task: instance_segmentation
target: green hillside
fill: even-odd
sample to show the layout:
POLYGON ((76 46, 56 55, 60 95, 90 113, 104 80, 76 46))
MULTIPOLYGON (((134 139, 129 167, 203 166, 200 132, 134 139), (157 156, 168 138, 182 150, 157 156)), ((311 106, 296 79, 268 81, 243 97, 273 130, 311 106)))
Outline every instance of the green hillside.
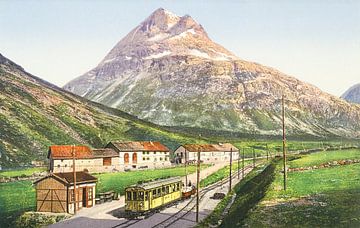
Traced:
POLYGON ((124 112, 91 102, 63 90, 27 73, 19 66, 0 55, 0 165, 4 168, 23 166, 28 165, 33 159, 45 160, 48 146, 52 144, 84 144, 99 148, 111 140, 160 140, 173 149, 181 143, 186 142, 195 142, 197 139, 191 139, 180 133, 172 133, 153 124, 142 121, 124 112))

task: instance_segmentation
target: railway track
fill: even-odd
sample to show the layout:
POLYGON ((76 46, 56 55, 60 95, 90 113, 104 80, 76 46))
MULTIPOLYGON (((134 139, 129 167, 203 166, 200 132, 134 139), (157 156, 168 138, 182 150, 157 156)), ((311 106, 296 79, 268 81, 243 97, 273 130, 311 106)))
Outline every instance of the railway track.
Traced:
MULTIPOLYGON (((171 226, 173 224, 186 216, 195 209, 196 205, 196 197, 192 197, 188 203, 178 211, 172 215, 172 216, 156 224, 151 226, 151 228, 163 228, 171 226)), ((222 180, 208 186, 202 189, 201 189, 199 197, 200 202, 208 192, 216 188, 221 186, 229 181, 230 178, 228 176, 222 180)), ((130 227, 144 220, 140 219, 131 219, 112 227, 113 228, 125 228, 130 227)), ((247 165, 244 170, 247 171, 252 168, 252 165, 247 165)), ((233 175, 232 173, 232 179, 236 178, 238 174, 235 171, 233 175)))
MULTIPOLYGON (((173 224, 186 216, 192 211, 193 211, 196 206, 196 197, 192 197, 190 201, 182 208, 177 212, 170 217, 151 227, 154 228, 163 228, 171 226, 173 224)), ((201 201, 206 194, 210 191, 228 182, 230 178, 226 176, 223 180, 206 187, 201 190, 199 199, 201 203, 201 201)), ((248 165, 244 170, 246 171, 252 168, 252 165, 248 165)), ((231 177, 232 179, 238 175, 236 171, 231 177)))

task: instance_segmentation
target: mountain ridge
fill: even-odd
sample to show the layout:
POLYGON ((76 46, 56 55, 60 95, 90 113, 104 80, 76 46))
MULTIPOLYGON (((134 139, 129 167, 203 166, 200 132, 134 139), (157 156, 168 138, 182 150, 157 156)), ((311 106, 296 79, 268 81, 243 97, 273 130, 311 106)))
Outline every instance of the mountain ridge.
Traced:
POLYGON ((345 92, 341 97, 342 98, 347 101, 353 103, 360 104, 360 83, 359 83, 357 84, 356 84, 351 87, 346 91, 345 92))
POLYGON ((120 109, 146 120, 162 125, 207 128, 213 130, 237 131, 252 134, 280 135, 281 131, 280 98, 284 94, 286 98, 287 112, 287 124, 290 134, 304 134, 327 137, 331 135, 359 137, 360 106, 352 105, 321 90, 314 86, 287 75, 275 69, 241 59, 210 39, 203 27, 188 16, 179 17, 163 9, 158 9, 120 40, 104 59, 93 69, 65 85, 64 89, 109 106, 120 109))

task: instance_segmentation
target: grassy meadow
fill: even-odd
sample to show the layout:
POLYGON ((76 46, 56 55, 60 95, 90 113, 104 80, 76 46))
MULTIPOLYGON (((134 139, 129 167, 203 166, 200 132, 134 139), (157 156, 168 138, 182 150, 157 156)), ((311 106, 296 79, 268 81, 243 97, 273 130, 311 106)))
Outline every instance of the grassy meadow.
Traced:
MULTIPOLYGON (((179 176, 185 176, 185 170, 183 166, 178 166, 178 167, 162 169, 134 171, 129 172, 107 173, 100 174, 94 175, 98 178, 97 189, 97 193, 105 192, 112 190, 117 192, 123 194, 126 187, 131 185, 136 184, 140 181, 150 181, 155 179, 179 176)), ((194 173, 196 170, 196 166, 192 165, 187 167, 188 174, 194 173)), ((208 165, 201 165, 201 170, 210 166, 208 165)))
MULTIPOLYGON (((257 206, 248 214, 247 218, 243 221, 242 226, 247 227, 360 227, 360 164, 352 164, 327 168, 297 172, 289 172, 287 180, 287 190, 283 191, 283 177, 281 172, 281 164, 277 168, 277 174, 275 179, 265 196, 257 206)), ((345 151, 335 151, 321 152, 310 154, 289 162, 290 167, 317 165, 330 161, 353 158, 359 158, 360 150, 347 150, 345 151)))
POLYGON ((36 173, 43 172, 47 170, 47 168, 41 168, 36 167, 34 168, 29 168, 16 170, 4 171, 0 171, 0 177, 26 177, 30 176, 34 173, 36 173))

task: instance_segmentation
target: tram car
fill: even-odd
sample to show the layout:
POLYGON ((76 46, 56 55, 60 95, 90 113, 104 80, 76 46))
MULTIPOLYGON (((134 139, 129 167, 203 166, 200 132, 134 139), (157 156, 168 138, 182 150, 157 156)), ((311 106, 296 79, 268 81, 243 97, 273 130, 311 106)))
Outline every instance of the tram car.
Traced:
MULTIPOLYGON (((160 209, 178 201, 186 197, 188 198, 189 192, 183 190, 183 183, 180 177, 174 177, 172 178, 164 179, 130 186, 125 189, 125 212, 128 217, 135 217, 148 214, 148 213, 155 212, 160 209)), ((193 188, 191 193, 194 192, 193 188)))

